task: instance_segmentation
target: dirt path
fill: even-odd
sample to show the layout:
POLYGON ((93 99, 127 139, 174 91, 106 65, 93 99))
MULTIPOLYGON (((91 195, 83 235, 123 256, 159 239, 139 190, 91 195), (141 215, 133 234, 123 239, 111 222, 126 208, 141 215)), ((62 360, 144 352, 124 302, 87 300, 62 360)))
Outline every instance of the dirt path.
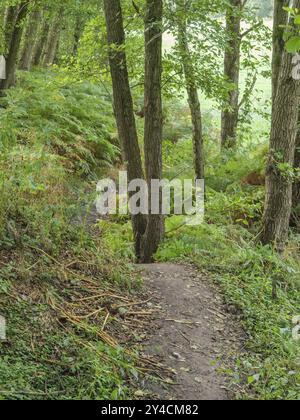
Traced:
POLYGON ((228 389, 228 379, 220 371, 224 365, 228 367, 233 356, 241 349, 243 341, 243 334, 236 317, 228 313, 217 287, 209 279, 192 267, 183 265, 165 264, 151 264, 143 267, 146 287, 154 298, 150 304, 158 308, 155 318, 153 331, 145 346, 145 353, 153 356, 173 370, 175 374, 173 380, 177 384, 165 387, 161 384, 146 384, 156 399, 203 400, 225 400, 232 399, 233 395, 228 389))

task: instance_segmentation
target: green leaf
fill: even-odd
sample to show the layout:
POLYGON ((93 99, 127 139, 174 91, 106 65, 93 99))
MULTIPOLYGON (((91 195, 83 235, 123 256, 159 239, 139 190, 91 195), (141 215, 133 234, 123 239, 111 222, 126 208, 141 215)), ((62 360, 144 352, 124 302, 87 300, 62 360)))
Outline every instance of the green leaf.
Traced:
POLYGON ((300 50, 300 37, 298 36, 294 36, 287 41, 286 46, 287 51, 291 53, 295 53, 300 50))
POLYGON ((253 376, 249 376, 247 381, 248 383, 248 385, 250 385, 254 383, 255 382, 255 378, 253 376))

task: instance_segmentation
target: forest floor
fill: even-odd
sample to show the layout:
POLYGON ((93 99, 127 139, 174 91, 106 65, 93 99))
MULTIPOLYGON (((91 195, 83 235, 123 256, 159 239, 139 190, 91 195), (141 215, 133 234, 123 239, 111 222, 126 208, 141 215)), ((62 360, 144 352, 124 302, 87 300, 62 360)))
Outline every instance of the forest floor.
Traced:
POLYGON ((245 337, 237 316, 230 312, 230 308, 226 307, 217 286, 204 274, 196 270, 193 266, 165 263, 150 264, 142 267, 145 287, 152 296, 152 300, 149 304, 157 309, 151 334, 148 338, 144 347, 144 353, 159 359, 160 363, 169 367, 173 378, 169 382, 174 384, 168 385, 163 382, 144 384, 155 399, 186 400, 233 400, 235 396, 225 372, 233 367, 235 358, 242 352, 245 337))
MULTIPOLYGON (((163 366, 164 376, 158 381, 146 380, 143 384, 146 394, 157 400, 231 400, 236 398, 236 391, 230 382, 236 361, 244 351, 245 334, 242 328, 238 313, 235 307, 226 305, 220 290, 207 273, 203 273, 191 264, 158 263, 136 266, 141 273, 144 285, 143 296, 151 313, 151 326, 143 331, 147 339, 142 347, 142 351, 146 358, 154 359, 159 366, 163 366)), ((89 209, 87 220, 89 225, 95 224, 99 219, 96 208, 89 209)))

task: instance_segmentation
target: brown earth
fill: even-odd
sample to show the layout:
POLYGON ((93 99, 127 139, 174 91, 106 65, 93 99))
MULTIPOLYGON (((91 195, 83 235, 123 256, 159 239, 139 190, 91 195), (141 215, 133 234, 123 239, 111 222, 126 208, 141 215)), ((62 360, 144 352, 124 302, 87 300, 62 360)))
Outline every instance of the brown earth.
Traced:
POLYGON ((224 368, 232 367, 234 359, 243 348, 244 335, 237 316, 229 312, 217 287, 206 275, 200 273, 193 267, 187 265, 165 264, 150 264, 142 267, 147 292, 152 296, 152 301, 148 305, 156 308, 153 330, 144 347, 144 352, 172 370, 170 377, 161 382, 145 382, 144 386, 154 399, 185 400, 230 400, 235 398, 229 383, 229 378, 224 372, 224 368), (166 385, 172 381, 174 385, 166 385))

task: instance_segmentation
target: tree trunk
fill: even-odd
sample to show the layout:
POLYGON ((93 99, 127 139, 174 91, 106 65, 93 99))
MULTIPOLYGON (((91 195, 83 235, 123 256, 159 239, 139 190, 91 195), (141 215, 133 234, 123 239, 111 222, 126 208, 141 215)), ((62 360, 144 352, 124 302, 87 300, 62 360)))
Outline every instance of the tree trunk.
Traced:
POLYGON ((34 46, 34 44, 38 30, 42 14, 41 11, 35 11, 32 12, 28 21, 27 29, 25 33, 23 49, 20 61, 19 67, 21 70, 30 71, 31 62, 34 46))
MULTIPOLYGON (((162 129, 163 119, 161 90, 162 68, 162 26, 163 4, 162 0, 147 0, 146 5, 145 30, 145 115, 144 146, 146 175, 149 191, 149 209, 152 197, 151 190, 151 180, 161 180, 162 176, 162 129)), ((162 214, 155 215, 149 212, 147 228, 143 242, 143 262, 148 263, 152 262, 153 256, 157 250, 163 234, 163 227, 164 219, 162 214)))
POLYGON ((12 36, 16 21, 19 9, 19 6, 10 6, 6 8, 4 25, 5 39, 5 53, 8 54, 10 48, 12 36))
POLYGON ((186 7, 185 0, 177 1, 179 6, 178 31, 178 43, 180 50, 181 58, 184 72, 189 105, 191 113, 193 129, 194 162, 195 173, 197 179, 204 179, 204 152, 203 143, 202 120, 201 109, 197 86, 193 65, 191 62, 187 34, 186 15, 182 15, 183 11, 187 12, 186 7))
POLYGON ((60 37, 61 27, 62 11, 60 11, 54 18, 47 39, 42 61, 42 66, 45 67, 53 66, 56 55, 60 37))
POLYGON ((11 38, 10 46, 8 56, 6 62, 6 79, 1 81, 0 86, 0 90, 10 89, 15 83, 15 76, 17 65, 18 55, 20 47, 23 30, 22 24, 27 15, 28 9, 28 2, 23 2, 19 7, 18 13, 13 31, 11 38))
POLYGON ((34 50, 33 52, 31 65, 34 66, 39 66, 41 63, 42 54, 46 44, 48 35, 49 34, 50 26, 48 22, 44 21, 40 32, 39 37, 34 46, 34 50))
MULTIPOLYGON (((133 107, 133 103, 130 88, 125 49, 125 37, 122 12, 120 0, 104 0, 104 4, 109 50, 109 61, 113 87, 114 109, 119 136, 124 157, 127 164, 129 182, 136 179, 144 179, 140 149, 139 146, 133 107)), ((136 215, 132 217, 133 230, 135 239, 135 248, 137 260, 140 260, 142 239, 146 228, 146 218, 142 215, 136 215)))
MULTIPOLYGON (((295 216, 295 220, 297 227, 300 227, 300 180, 298 179, 297 179, 293 187, 293 208, 295 216)), ((296 141, 295 158, 294 167, 300 171, 300 128, 298 125, 298 131, 296 141)), ((300 116, 298 122, 299 125, 300 120, 300 116)))
POLYGON ((283 35, 285 30, 284 27, 288 22, 288 14, 283 8, 288 6, 290 2, 289 0, 274 0, 274 10, 273 33, 273 44, 272 67, 272 102, 274 106, 275 98, 277 91, 278 84, 282 58, 285 46, 283 35))
MULTIPOLYGON (((262 233, 260 238, 263 244, 274 244, 278 252, 283 252, 288 240, 289 224, 292 206, 293 179, 290 175, 291 170, 294 166, 295 153, 299 107, 300 89, 300 81, 296 80, 292 78, 293 62, 293 55, 284 51, 283 54, 272 114, 272 124, 270 140, 270 153, 267 168, 266 191, 266 199, 262 233)), ((300 0, 295 0, 295 7, 300 8, 300 0)), ((291 20, 290 25, 294 25, 291 20)))
POLYGON ((224 62, 224 75, 227 80, 234 85, 234 86, 228 95, 228 99, 226 105, 226 109, 222 112, 221 131, 221 137, 222 147, 228 149, 236 147, 237 137, 237 131, 239 111, 239 87, 240 65, 241 30, 241 15, 243 4, 243 0, 230 0, 229 3, 226 15, 226 31, 229 37, 228 44, 225 51, 224 62))
POLYGON ((74 32, 74 38, 73 51, 73 55, 74 57, 77 56, 80 39, 82 33, 83 23, 81 18, 77 16, 76 20, 74 32))

